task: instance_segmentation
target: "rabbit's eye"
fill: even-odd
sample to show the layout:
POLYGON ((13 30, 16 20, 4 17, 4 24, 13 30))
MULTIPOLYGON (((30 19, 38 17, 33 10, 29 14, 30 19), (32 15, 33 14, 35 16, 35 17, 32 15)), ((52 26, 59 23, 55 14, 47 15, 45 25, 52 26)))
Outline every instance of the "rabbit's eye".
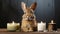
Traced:
POLYGON ((33 15, 31 18, 34 19, 33 15))

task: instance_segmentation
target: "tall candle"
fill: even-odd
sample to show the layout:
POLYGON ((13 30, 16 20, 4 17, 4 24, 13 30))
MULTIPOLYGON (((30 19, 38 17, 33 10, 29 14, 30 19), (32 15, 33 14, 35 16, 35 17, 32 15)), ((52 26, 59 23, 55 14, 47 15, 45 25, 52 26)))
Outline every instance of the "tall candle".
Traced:
POLYGON ((11 23, 7 23, 7 30, 12 31, 16 31, 16 30, 19 25, 19 23, 14 23, 14 21, 11 23))
POLYGON ((41 20, 41 23, 38 23, 38 31, 42 31, 46 30, 46 23, 43 23, 41 20))
POLYGON ((56 30, 56 22, 55 24, 53 20, 52 19, 50 23, 48 23, 48 31, 50 32, 54 30, 56 30))

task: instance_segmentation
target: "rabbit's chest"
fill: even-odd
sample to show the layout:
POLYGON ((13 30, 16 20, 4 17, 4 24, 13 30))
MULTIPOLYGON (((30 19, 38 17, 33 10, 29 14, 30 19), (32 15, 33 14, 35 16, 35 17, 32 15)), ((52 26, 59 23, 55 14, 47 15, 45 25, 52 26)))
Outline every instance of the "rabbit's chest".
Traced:
POLYGON ((22 24, 25 26, 29 26, 27 25, 33 26, 34 22, 35 21, 22 21, 22 24))

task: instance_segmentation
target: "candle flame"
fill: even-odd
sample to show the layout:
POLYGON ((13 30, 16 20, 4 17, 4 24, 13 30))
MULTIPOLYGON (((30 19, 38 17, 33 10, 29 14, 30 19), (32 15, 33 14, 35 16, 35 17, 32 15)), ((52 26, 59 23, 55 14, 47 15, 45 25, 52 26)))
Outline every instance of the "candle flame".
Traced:
POLYGON ((51 23, 53 23, 53 20, 51 20, 51 23))
POLYGON ((14 21, 11 22, 14 24, 14 21))
POLYGON ((42 24, 42 21, 41 22, 42 24))

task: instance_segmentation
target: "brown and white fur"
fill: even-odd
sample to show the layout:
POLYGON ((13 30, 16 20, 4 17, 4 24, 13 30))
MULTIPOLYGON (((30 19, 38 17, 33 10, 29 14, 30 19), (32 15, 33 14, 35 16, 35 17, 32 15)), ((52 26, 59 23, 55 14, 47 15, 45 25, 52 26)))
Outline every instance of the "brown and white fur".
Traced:
POLYGON ((24 2, 21 2, 21 6, 23 11, 24 11, 24 13, 22 17, 22 22, 21 27, 21 31, 26 32, 34 31, 34 27, 37 27, 36 18, 34 14, 34 11, 37 5, 37 3, 35 2, 29 7, 28 8, 24 2))

